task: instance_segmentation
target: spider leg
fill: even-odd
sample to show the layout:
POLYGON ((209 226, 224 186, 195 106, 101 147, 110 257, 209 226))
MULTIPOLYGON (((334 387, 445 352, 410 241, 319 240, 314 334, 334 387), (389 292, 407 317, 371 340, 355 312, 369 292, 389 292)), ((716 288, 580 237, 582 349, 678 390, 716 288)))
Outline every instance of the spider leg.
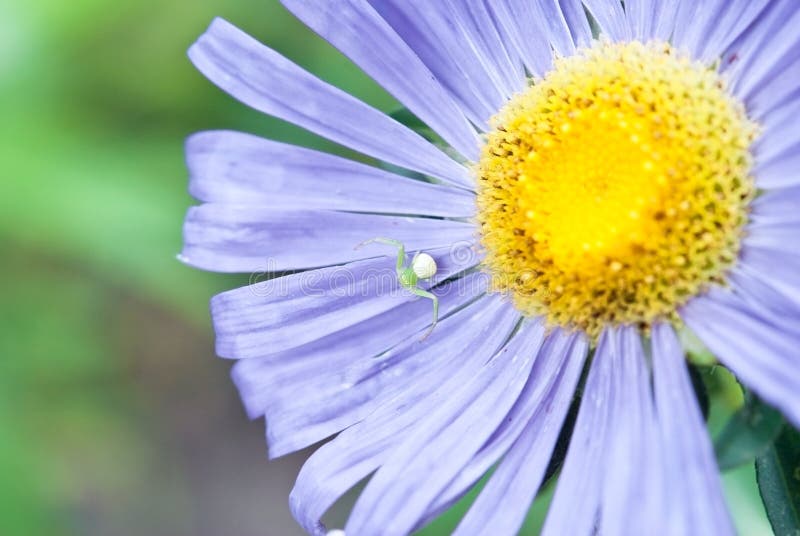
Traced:
POLYGON ((399 272, 403 267, 405 260, 405 248, 403 243, 397 240, 380 237, 367 240, 357 245, 354 249, 359 249, 371 243, 379 243, 396 247, 398 251, 398 256, 396 266, 396 270, 399 272))
POLYGON ((425 340, 431 333, 435 327, 438 321, 438 311, 439 301, 437 296, 428 291, 418 288, 412 288, 414 289, 409 289, 412 293, 418 296, 432 300, 433 304, 433 321, 430 327, 420 340, 425 340))

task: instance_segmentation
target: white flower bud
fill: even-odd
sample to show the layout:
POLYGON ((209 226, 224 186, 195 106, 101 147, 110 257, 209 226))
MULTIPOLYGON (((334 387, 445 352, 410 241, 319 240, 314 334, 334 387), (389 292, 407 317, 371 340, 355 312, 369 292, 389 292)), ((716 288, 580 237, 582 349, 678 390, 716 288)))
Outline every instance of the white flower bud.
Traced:
POLYGON ((437 266, 435 261, 428 253, 421 253, 413 259, 411 268, 420 279, 428 279, 434 276, 437 271, 437 266))

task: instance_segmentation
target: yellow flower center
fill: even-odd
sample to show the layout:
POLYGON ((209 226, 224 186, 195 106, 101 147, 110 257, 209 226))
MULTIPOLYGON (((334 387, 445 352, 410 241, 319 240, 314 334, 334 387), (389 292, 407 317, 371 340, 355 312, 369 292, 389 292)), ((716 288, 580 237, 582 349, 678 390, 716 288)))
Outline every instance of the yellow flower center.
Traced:
POLYGON ((528 316, 546 315, 551 325, 580 328, 596 336, 605 324, 634 324, 645 328, 658 318, 674 319, 676 308, 713 282, 720 282, 738 254, 741 234, 754 191, 749 150, 757 131, 739 102, 731 98, 717 72, 687 58, 665 43, 597 43, 573 56, 556 60, 553 70, 507 104, 494 119, 476 171, 478 178, 478 218, 486 261, 495 289, 510 294, 518 308, 528 316))

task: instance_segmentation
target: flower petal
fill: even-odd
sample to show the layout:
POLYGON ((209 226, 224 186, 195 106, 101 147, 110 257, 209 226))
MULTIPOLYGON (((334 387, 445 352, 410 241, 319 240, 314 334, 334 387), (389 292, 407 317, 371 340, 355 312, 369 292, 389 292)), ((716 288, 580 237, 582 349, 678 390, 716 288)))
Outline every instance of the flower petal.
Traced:
POLYGON ((655 23, 664 2, 660 2, 657 0, 628 0, 624 5, 625 15, 633 37, 638 40, 645 42, 652 38, 655 32, 655 23))
POLYGON ((430 505, 496 430, 513 406, 526 382, 536 354, 544 338, 544 326, 539 323, 527 323, 510 342, 455 392, 446 398, 442 398, 439 405, 412 429, 404 441, 392 452, 387 460, 373 476, 358 500, 344 531, 353 534, 380 534, 384 536, 398 536, 408 534, 418 523, 430 505))
POLYGON ((692 44, 692 49, 696 51, 696 57, 711 63, 725 55, 725 51, 745 32, 755 24, 758 24, 758 18, 772 0, 722 0, 722 9, 708 15, 708 23, 704 29, 705 33, 697 32, 696 43, 692 44))
POLYGON ((792 63, 788 64, 780 71, 775 72, 761 90, 755 91, 747 98, 746 105, 749 117, 756 121, 763 121, 771 115, 792 108, 800 99, 800 88, 798 88, 797 81, 800 76, 800 55, 797 55, 792 63))
MULTIPOLYGON (((484 54, 479 42, 474 41, 459 19, 454 3, 447 1, 431 2, 422 4, 400 0, 372 0, 373 6, 413 50, 447 90, 461 105, 472 122, 482 130, 488 129, 487 120, 495 114, 509 96, 509 88, 503 88, 504 81, 497 67, 484 54)), ((521 79, 517 87, 524 87, 521 79)))
POLYGON ((666 480, 674 475, 665 475, 661 461, 661 446, 653 402, 650 373, 647 367, 638 327, 626 327, 615 330, 613 359, 614 379, 609 394, 612 401, 611 412, 610 434, 604 447, 605 459, 602 465, 602 492, 600 521, 598 532, 602 534, 646 534, 656 522, 665 526, 669 522, 663 514, 663 498, 666 480))
MULTIPOLYGON (((404 341, 393 347, 385 345, 383 353, 351 354, 347 363, 323 365, 313 377, 293 377, 291 382, 270 392, 265 411, 270 452, 273 458, 308 446, 364 419, 382 405, 404 392, 417 386, 426 375, 441 377, 453 372, 469 343, 475 344, 475 326, 486 324, 499 319, 513 319, 515 314, 511 306, 498 300, 482 299, 449 318, 445 318, 423 342, 421 330, 408 334, 404 341)), ((456 300, 449 300, 449 313, 459 304, 456 300)), ((423 312, 426 320, 430 319, 430 302, 425 302, 429 309, 423 312)))
MULTIPOLYGON (((558 54, 565 56, 573 54, 576 49, 575 42, 571 34, 569 25, 561 7, 558 4, 557 0, 545 0, 541 1, 531 2, 537 22, 547 38, 549 43, 558 54)), ((588 20, 584 14, 583 18, 585 22, 585 26, 577 26, 577 30, 588 28, 588 20)), ((585 34, 577 33, 578 37, 585 38, 585 34)), ((567 5, 574 5, 571 1, 567 5)))
POLYGON ((755 157, 754 174, 758 187, 768 189, 790 187, 800 184, 800 132, 797 127, 796 119, 800 111, 800 98, 790 103, 776 108, 761 119, 763 132, 752 148, 755 157))
MULTIPOLYGON (((495 456, 487 456, 499 443, 506 449, 506 436, 513 430, 511 437, 513 444, 460 524, 454 534, 461 535, 489 533, 496 536, 517 534, 540 487, 582 371, 588 348, 585 337, 558 333, 553 337, 563 343, 556 346, 549 344, 542 350, 534 365, 529 384, 509 417, 513 423, 498 430, 488 445, 483 447, 476 458, 489 462, 479 465, 484 473, 493 462, 495 456)), ((467 475, 461 474, 448 489, 466 480, 465 476, 473 477, 472 485, 482 473, 467 471, 467 475)))
MULTIPOLYGON (((389 256, 272 279, 217 295, 211 301, 211 311, 217 338, 217 351, 220 356, 234 358, 266 357, 294 349, 360 323, 389 310, 404 302, 418 299, 413 294, 400 290, 394 267, 395 261, 389 256)), ((475 265, 477 259, 450 253, 449 247, 428 252, 437 260, 439 272, 432 283, 424 282, 423 287, 442 281, 475 265)), ((477 295, 481 292, 473 293, 470 284, 462 282, 461 292, 477 295)), ((483 283, 476 283, 472 277, 469 281, 478 289, 483 289, 483 283)))
POLYGON ((796 186, 800 185, 800 148, 800 144, 796 149, 782 157, 767 163, 758 164, 754 171, 756 185, 761 188, 772 189, 776 189, 796 186))
POLYGON ((503 91, 505 96, 509 97, 524 89, 527 83, 527 79, 521 59, 509 49, 503 41, 492 17, 491 11, 483 0, 443 0, 448 4, 460 26, 474 45, 482 63, 486 65, 487 70, 495 69, 497 78, 496 83, 503 91))
POLYGON ((601 337, 586 386, 578 417, 553 501, 543 530, 543 534, 643 534, 651 529, 656 519, 659 524, 664 522, 660 509, 664 484, 663 475, 659 470, 659 444, 649 376, 638 330, 632 326, 616 329, 608 327, 601 337))
POLYGON ((521 58, 527 70, 535 76, 541 78, 549 71, 552 64, 552 54, 548 39, 541 27, 536 15, 536 10, 532 3, 525 0, 507 0, 509 1, 487 3, 492 12, 498 30, 507 47, 517 56, 521 58))
POLYGON ((384 171, 377 168, 328 154, 232 131, 211 131, 195 134, 186 141, 186 152, 190 178, 189 192, 196 198, 205 202, 252 205, 262 207, 269 211, 277 209, 312 210, 319 209, 458 217, 468 217, 474 214, 474 195, 464 190, 426 183, 384 171))
POLYGON ((213 82, 239 100, 261 111, 297 125, 352 149, 385 161, 464 186, 471 186, 473 182, 467 169, 451 159, 417 134, 368 105, 315 77, 222 19, 217 19, 189 50, 189 56, 195 66, 213 82))
POLYGON ((614 369, 613 356, 613 344, 610 332, 606 330, 600 338, 586 383, 578 416, 556 490, 542 532, 543 536, 568 534, 581 535, 593 533, 600 504, 604 449, 610 434, 608 427, 611 421, 612 390, 614 369))
POLYGON ((738 267, 728 275, 728 281, 737 294, 751 307, 774 324, 782 324, 785 329, 800 333, 800 323, 787 324, 782 320, 793 317, 800 317, 800 300, 779 291, 762 278, 743 267, 738 267))
POLYGON ((751 245, 746 245, 740 254, 739 264, 741 269, 762 280, 770 286, 789 297, 797 303, 800 303, 800 285, 798 281, 798 273, 800 273, 800 264, 795 255, 768 248, 758 247, 751 245))
POLYGON ((691 52, 692 56, 705 62, 711 64, 718 60, 729 46, 748 28, 764 8, 769 0, 708 0, 704 2, 684 2, 685 6, 697 5, 697 11, 692 13, 690 9, 687 13, 691 17, 691 22, 676 28, 676 43, 691 52))
POLYGON ((375 255, 379 246, 356 249, 358 244, 376 237, 386 237, 404 242, 408 250, 428 250, 453 244, 469 242, 473 239, 474 228, 472 224, 436 219, 360 214, 320 210, 268 210, 255 206, 210 203, 190 208, 184 224, 184 246, 181 259, 188 264, 202 269, 221 272, 275 272, 319 267, 349 262, 375 255))
POLYGON ((475 161, 479 156, 479 142, 475 130, 455 103, 421 60, 391 27, 372 7, 366 0, 341 0, 333 3, 328 0, 281 0, 285 7, 312 29, 353 61, 466 158, 475 161))
POLYGON ((653 38, 666 42, 670 40, 675 30, 676 18, 678 11, 683 0, 663 0, 663 1, 653 1, 653 38))
POLYGON ((781 114, 771 113, 762 122, 764 132, 753 148, 755 159, 754 174, 757 186, 767 189, 788 188, 800 185, 800 133, 797 128, 796 118, 800 112, 800 99, 791 105, 786 105, 775 110, 781 114))
MULTIPOLYGON (((686 323, 715 355, 761 397, 781 410, 796 426, 800 424, 800 377, 794 373, 800 363, 797 353, 800 337, 784 330, 780 325, 775 325, 766 320, 739 297, 730 292, 715 288, 704 295, 696 297, 680 310, 681 316, 686 323)), ((797 322, 798 318, 787 318, 786 322, 797 322)))
POLYGON ((580 0, 558 0, 558 4, 565 19, 574 43, 578 47, 588 47, 592 44, 593 36, 585 10, 580 0))
MULTIPOLYGON (((784 257, 793 257, 795 266, 800 266, 800 230, 800 222, 785 221, 778 223, 751 223, 746 228, 746 235, 742 242, 744 251, 750 248, 759 248, 779 252, 784 257)), ((800 273, 796 279, 800 285, 800 273)))
POLYGON ((786 223, 791 222, 800 223, 800 185, 794 187, 767 191, 754 200, 751 204, 751 220, 755 223, 786 223))
MULTIPOLYGON (((747 104, 752 117, 751 100, 762 88, 764 84, 771 83, 774 78, 771 74, 778 74, 783 66, 794 57, 789 51, 798 45, 798 40, 793 30, 800 15, 800 6, 793 0, 774 0, 760 13, 757 22, 748 26, 746 32, 737 39, 724 53, 721 69, 732 81, 731 91, 747 104)), ((750 9, 759 8, 759 3, 754 3, 750 9)))
POLYGON ((752 149, 756 158, 756 165, 763 165, 781 157, 791 156, 791 153, 800 153, 800 135, 797 128, 796 119, 800 112, 800 99, 780 107, 762 117, 760 123, 763 130, 758 140, 753 144, 752 149))
POLYGON ((652 342, 654 389, 660 434, 662 462, 667 475, 672 475, 666 496, 666 509, 670 523, 671 534, 707 534, 734 535, 735 531, 724 500, 718 469, 706 426, 699 408, 687 369, 682 348, 671 326, 667 324, 657 324, 652 331, 652 342))
MULTIPOLYGON (((486 366, 487 359, 500 349, 518 322, 518 316, 511 307, 496 309, 492 322, 469 326, 472 332, 465 341, 452 348, 457 357, 450 367, 442 367, 437 374, 426 375, 388 400, 362 421, 347 429, 312 455, 302 469, 289 499, 295 517, 301 525, 310 531, 317 526, 322 515, 341 495, 384 463, 395 449, 406 440, 409 432, 450 398, 486 366), (469 352, 462 352, 466 342, 475 341, 469 352)), ((448 362, 453 354, 448 351, 448 362)))
MULTIPOLYGON (((265 414, 266 408, 286 402, 290 408, 306 404, 291 395, 303 389, 323 390, 328 389, 346 389, 350 395, 354 381, 342 379, 343 373, 355 363, 364 362, 371 364, 384 362, 374 360, 403 342, 415 342, 417 333, 430 325, 432 308, 429 300, 407 300, 399 299, 394 307, 356 324, 328 333, 315 341, 274 353, 266 343, 261 346, 254 345, 253 351, 268 354, 261 357, 248 357, 239 361, 233 368, 233 376, 251 419, 265 414)), ((446 282, 431 290, 439 299, 441 318, 479 298, 486 291, 487 279, 480 274, 471 274, 457 280, 446 282)), ((327 410, 313 407, 308 410, 314 412, 327 410)), ((275 432, 275 422, 273 418, 271 430, 275 432)))
POLYGON ((676 12, 672 35, 670 37, 670 42, 679 48, 689 53, 694 57, 695 51, 688 48, 687 43, 692 26, 696 26, 698 22, 703 20, 701 17, 703 10, 703 5, 709 2, 713 2, 716 0, 706 0, 706 2, 698 2, 683 0, 679 0, 676 12))
POLYGON ((784 2, 781 7, 777 1, 771 12, 762 22, 752 27, 753 36, 760 35, 760 46, 754 46, 740 67, 741 76, 735 81, 736 94, 745 99, 768 84, 775 74, 780 72, 796 60, 800 41, 794 29, 800 21, 800 10, 795 2, 789 3, 784 2))
POLYGON ((683 2, 679 14, 685 14, 691 17, 693 24, 688 24, 676 27, 673 37, 675 45, 689 51, 694 59, 700 59, 698 54, 700 46, 699 41, 705 41, 707 37, 712 31, 713 27, 718 24, 726 3, 730 3, 730 0, 706 0, 702 2, 683 2))
POLYGON ((623 10, 622 3, 613 1, 603 0, 584 0, 584 4, 589 12, 597 22, 601 30, 601 33, 616 41, 622 41, 631 39, 631 29, 629 26, 623 10))

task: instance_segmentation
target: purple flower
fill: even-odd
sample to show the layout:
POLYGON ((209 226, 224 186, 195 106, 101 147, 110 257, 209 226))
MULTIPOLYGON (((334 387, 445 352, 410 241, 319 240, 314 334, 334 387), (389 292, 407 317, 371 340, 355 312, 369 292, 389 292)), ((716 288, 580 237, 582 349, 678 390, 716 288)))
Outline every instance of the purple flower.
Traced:
POLYGON ((490 468, 496 467, 455 534, 516 534, 538 490, 585 365, 590 363, 577 420, 544 531, 548 534, 666 534, 734 534, 705 425, 698 409, 677 331, 690 330, 746 385, 800 426, 800 247, 800 132, 795 119, 800 107, 800 5, 794 0, 627 1, 605 0, 445 0, 434 2, 399 0, 281 0, 290 11, 354 61, 445 141, 443 150, 397 121, 315 77, 221 19, 216 21, 188 52, 192 61, 210 80, 244 103, 411 174, 400 175, 373 166, 236 132, 203 132, 187 140, 191 193, 202 202, 186 215, 183 261, 199 268, 223 272, 294 272, 222 294, 211 301, 219 356, 238 360, 233 373, 250 417, 266 417, 270 456, 281 456, 334 436, 304 465, 290 499, 294 516, 310 534, 326 534, 320 518, 336 499, 371 474, 344 530, 347 535, 404 535, 419 528, 464 495, 490 468), (354 246, 379 236, 433 257, 426 267, 434 278, 416 283, 439 297, 439 321, 427 339, 432 304, 403 289, 394 272, 396 251, 386 245, 354 246))

